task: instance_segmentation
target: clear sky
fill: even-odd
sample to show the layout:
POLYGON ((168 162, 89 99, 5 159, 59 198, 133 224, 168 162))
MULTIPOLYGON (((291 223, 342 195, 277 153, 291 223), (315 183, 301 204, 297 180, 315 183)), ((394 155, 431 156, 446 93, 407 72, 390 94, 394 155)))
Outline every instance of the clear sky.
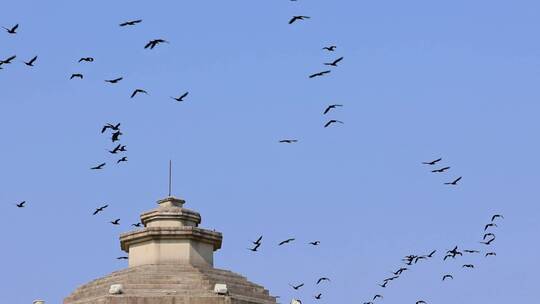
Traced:
POLYGON ((539 182, 540 44, 538 37, 540 5, 537 1, 374 1, 330 0, 134 1, 37 1, 19 0, 2 3, 0 26, 20 25, 17 35, 0 32, 0 61, 16 53, 17 58, 0 71, 0 126, 1 138, 0 209, 4 234, 0 254, 2 303, 29 303, 38 297, 57 304, 79 285, 127 266, 120 260, 119 233, 129 231, 141 212, 155 207, 155 201, 167 195, 167 169, 169 158, 174 162, 174 194, 187 200, 186 207, 199 211, 203 217, 202 226, 224 232, 223 248, 215 254, 216 267, 233 270, 264 286, 287 303, 293 296, 314 304, 313 294, 324 293, 319 303, 363 303, 379 293, 386 297, 379 303, 413 303, 422 299, 429 303, 530 303, 537 299, 538 281, 539 182), (122 123, 122 143, 127 145, 128 163, 116 164, 117 159, 106 151, 115 145, 99 131, 104 123, 122 123), (402 265, 400 259, 407 254, 426 254, 437 249, 434 259, 416 264, 384 290, 376 285, 402 265), (505 214, 493 231, 498 237, 491 246, 480 245, 484 227, 495 213, 505 214), (453 261, 442 262, 443 253, 457 245, 462 249, 482 249, 482 255, 466 255, 453 261), (325 77, 308 79, 307 75, 326 69, 323 64, 343 55, 345 59, 325 77), (442 157, 440 165, 452 167, 445 173, 430 173, 431 167, 420 163, 442 157), (142 48, 150 39, 162 38, 170 41, 149 51, 142 48), (256 254, 245 249, 262 233, 264 243, 256 254), (141 18, 144 22, 132 27, 118 27, 119 22, 141 18), (333 103, 345 105, 323 116, 324 107, 333 103), (309 15, 310 19, 287 24, 292 15, 309 15), (145 89, 150 94, 129 98, 135 87, 145 89), (328 119, 339 119, 345 124, 322 128, 328 119), (168 97, 191 92, 180 104, 168 97), (109 203, 105 212, 93 217, 94 208, 109 203), (332 282, 315 286, 319 276, 331 277, 332 282), (277 243, 292 236, 297 241, 278 248, 277 243), (112 86, 103 80, 122 76, 124 80, 112 86), (288 285, 302 282, 307 285, 295 293, 288 285), (88 170, 101 162, 108 162, 103 171, 88 170), (21 63, 37 55, 33 69, 21 63), (442 274, 454 274, 454 281, 441 282, 442 274), (277 143, 286 137, 300 140, 294 144, 277 143), (325 45, 337 45, 334 53, 320 50, 325 45), (92 63, 77 63, 80 57, 95 57, 92 63), (84 79, 68 80, 72 73, 84 73, 84 79), (457 186, 442 185, 463 175, 457 186), (486 251, 497 251, 497 257, 483 258, 486 251), (319 248, 306 245, 312 240, 321 240, 319 248), (474 270, 463 270, 462 264, 474 263, 474 270), (120 227, 107 223, 121 217, 120 227), (25 209, 14 205, 26 199, 25 209))

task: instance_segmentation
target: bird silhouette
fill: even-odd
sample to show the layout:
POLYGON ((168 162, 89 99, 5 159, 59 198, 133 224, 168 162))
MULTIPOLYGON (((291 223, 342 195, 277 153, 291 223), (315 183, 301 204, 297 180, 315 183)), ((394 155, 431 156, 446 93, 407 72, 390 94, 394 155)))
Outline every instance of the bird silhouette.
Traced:
POLYGON ((395 275, 399 275, 404 271, 408 270, 408 268, 401 268, 399 269, 395 272, 391 272, 395 275))
POLYGON ((317 240, 317 241, 310 242, 308 243, 314 246, 318 246, 321 242, 317 240))
POLYGON ((448 274, 447 274, 442 277, 442 281, 443 281, 448 278, 454 279, 453 278, 453 276, 448 274))
POLYGON ((491 238, 491 239, 487 241, 481 242, 479 242, 486 245, 490 245, 496 238, 495 237, 491 238))
POLYGON ((119 136, 123 135, 123 133, 119 131, 117 131, 113 133, 111 138, 112 142, 114 142, 119 140, 119 136))
POLYGON ((169 43, 169 42, 163 39, 153 39, 155 40, 151 40, 144 46, 144 50, 145 49, 149 48, 152 49, 158 45, 158 44, 165 43, 169 43))
POLYGON ((324 110, 323 114, 327 114, 331 109, 335 109, 337 107, 341 107, 344 105, 338 104, 334 104, 327 106, 328 107, 324 110))
POLYGON ((426 304, 426 302, 422 300, 420 300, 415 303, 417 304, 426 304))
POLYGON ((80 58, 78 62, 79 62, 79 63, 83 61, 88 62, 93 62, 94 60, 94 58, 92 57, 82 57, 84 58, 80 58))
POLYGON ((461 267, 464 268, 474 268, 474 265, 470 264, 465 264, 461 267))
POLYGON ((314 296, 315 299, 320 300, 322 296, 322 293, 320 293, 314 296))
POLYGON ((443 183, 446 185, 457 185, 457 184, 462 178, 463 177, 458 177, 458 178, 451 182, 449 182, 443 183))
POLYGON ((428 162, 422 162, 422 164, 430 165, 434 165, 442 160, 442 158, 438 158, 438 159, 428 162))
POLYGON ((26 206, 24 206, 26 203, 26 201, 23 201, 15 205, 19 208, 22 208, 26 206))
POLYGON ((126 260, 129 258, 126 256, 121 256, 116 258, 119 260, 126 260))
POLYGON ((288 23, 291 24, 297 21, 297 20, 301 20, 310 19, 310 17, 308 16, 293 16, 289 21, 288 23))
POLYGON ((102 133, 103 133, 108 129, 110 129, 114 131, 119 131, 119 126, 120 128, 121 123, 117 123, 116 125, 110 124, 112 123, 108 123, 102 127, 101 132, 102 133))
POLYGON ((378 298, 382 298, 380 299, 384 298, 382 295, 376 294, 373 298, 372 300, 374 301, 378 298))
POLYGON ((324 70, 326 71, 319 72, 309 75, 309 78, 313 78, 323 76, 326 74, 330 73, 332 71, 328 70, 324 70))
POLYGON ((328 63, 324 63, 324 65, 337 67, 337 63, 338 63, 344 59, 344 57, 340 57, 336 59, 332 62, 328 63))
POLYGON ((36 60, 37 60, 38 56, 35 56, 27 62, 24 62, 24 64, 28 66, 32 67, 35 65, 33 65, 36 60))
POLYGON ((295 240, 294 238, 290 238, 288 239, 283 241, 278 244, 278 246, 280 246, 291 242, 295 240))
POLYGON ((280 140, 279 143, 295 143, 299 141, 295 139, 282 139, 284 140, 280 140))
POLYGON ((469 253, 478 253, 481 251, 475 250, 464 250, 464 252, 469 253))
POLYGON ((448 166, 446 167, 445 167, 438 169, 433 170, 430 172, 437 173, 442 173, 451 168, 448 166))
POLYGON ((257 243, 253 248, 247 248, 250 250, 254 252, 258 251, 257 250, 261 245, 261 243, 257 243))
POLYGON ((132 92, 134 93, 132 93, 130 98, 132 98, 136 96, 136 94, 141 93, 148 94, 145 90, 141 89, 137 89, 132 92))
POLYGON ((383 280, 383 282, 392 281, 400 277, 398 276, 392 276, 394 277, 387 278, 383 280))
POLYGON ((485 254, 485 257, 492 256, 496 256, 496 253, 494 252, 489 252, 485 254))
POLYGON ((178 97, 170 97, 173 99, 179 102, 183 101, 183 100, 189 93, 190 92, 185 92, 185 93, 178 97))
POLYGON ((84 76, 82 74, 78 73, 75 73, 71 75, 70 80, 74 78, 78 78, 83 79, 84 76))
POLYGON ((490 224, 486 224, 484 228, 484 230, 485 232, 488 228, 493 227, 498 227, 497 225, 493 223, 488 223, 490 224))
POLYGON ((330 52, 331 52, 335 51, 336 47, 335 45, 330 45, 332 46, 327 46, 322 48, 322 50, 326 50, 330 52))
POLYGON ((121 225, 119 223, 120 219, 116 219, 110 222, 110 223, 114 225, 121 225))
POLYGON ((318 279, 316 283, 317 284, 318 284, 324 281, 330 281, 330 279, 326 277, 322 277, 318 279))
POLYGON ((296 285, 289 284, 289 287, 290 285, 293 289, 297 290, 304 286, 304 283, 300 283, 302 284, 296 285))
POLYGON ((341 121, 337 120, 329 120, 324 126, 324 128, 326 128, 332 124, 337 123, 345 124, 341 121))
POLYGON ((120 27, 130 26, 135 25, 143 21, 141 20, 143 19, 139 19, 137 20, 127 21, 119 24, 120 27))
POLYGON ((504 218, 503 216, 499 214, 494 214, 496 215, 493 215, 491 220, 492 222, 497 218, 499 218, 504 219, 504 218))
POLYGON ((110 83, 112 84, 115 84, 124 79, 122 78, 124 77, 118 77, 118 78, 107 80, 104 81, 110 83))
POLYGON ((12 55, 14 56, 11 56, 7 58, 4 60, 0 60, 0 64, 10 64, 12 60, 14 60, 16 57, 16 55, 12 55))
POLYGON ((2 27, 10 34, 14 34, 18 33, 15 31, 18 29, 19 25, 20 24, 17 24, 12 27, 10 28, 2 27))
POLYGON ((120 152, 121 144, 118 144, 113 150, 107 151, 112 154, 118 154, 116 153, 120 152))
POLYGON ((135 224, 130 225, 136 227, 141 227, 142 225, 143 224, 139 222, 135 224))
POLYGON ((484 241, 487 237, 491 237, 489 236, 494 237, 495 237, 495 234, 491 233, 486 233, 487 234, 484 234, 483 239, 484 241))
POLYGON ((121 162, 127 162, 128 161, 126 156, 123 157, 118 160, 117 159, 117 164, 121 162))
POLYGON ((386 288, 386 287, 388 283, 388 281, 386 281, 382 284, 378 284, 380 287, 385 288, 386 288))
POLYGON ((98 165, 89 169, 93 170, 98 170, 103 169, 103 168, 106 164, 107 163, 102 163, 98 165))
POLYGON ((93 213, 93 215, 99 214, 98 213, 103 211, 104 209, 108 207, 108 205, 104 205, 104 206, 97 208, 96 209, 93 213))
POLYGON ((256 241, 253 241, 251 242, 255 245, 260 244, 263 237, 262 234, 256 241))

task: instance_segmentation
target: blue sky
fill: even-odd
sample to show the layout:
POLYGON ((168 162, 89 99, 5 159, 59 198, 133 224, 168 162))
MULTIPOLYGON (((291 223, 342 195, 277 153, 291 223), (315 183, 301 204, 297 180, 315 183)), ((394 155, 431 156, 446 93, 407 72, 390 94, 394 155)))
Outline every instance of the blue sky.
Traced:
POLYGON ((187 200, 186 207, 202 212, 204 226, 224 233, 223 248, 215 254, 216 267, 237 271, 267 288, 284 303, 295 297, 314 304, 313 294, 323 292, 322 304, 340 301, 363 303, 379 292, 385 296, 381 303, 484 303, 530 302, 536 298, 536 276, 540 269, 536 231, 540 230, 538 199, 538 128, 540 67, 538 33, 540 4, 534 1, 368 1, 315 0, 283 1, 92 1, 17 1, 5 2, 0 13, 0 26, 20 25, 17 36, 0 32, 0 59, 16 54, 17 59, 0 71, 0 124, 3 162, 0 177, 0 210, 6 235, 0 253, 3 264, 2 297, 6 303, 29 303, 38 297, 57 304, 80 284, 127 266, 114 258, 121 255, 118 234, 130 230, 141 212, 155 207, 155 201, 167 195, 167 166, 170 158, 174 164, 174 194, 187 200), (484 226, 496 212, 506 216, 494 231, 498 238, 488 250, 498 252, 492 259, 471 255, 443 264, 441 253, 454 247, 487 250, 481 243, 484 226), (121 122, 129 163, 119 164, 106 151, 114 146, 100 131, 102 124, 121 122), (376 285, 402 265, 399 259, 408 254, 426 254, 437 248, 436 258, 417 265, 384 290, 376 285), (321 64, 344 55, 344 60, 328 76, 308 80, 307 75, 327 68, 321 64), (440 158, 452 169, 436 175, 420 162, 440 158), (246 249, 260 234, 264 235, 260 253, 254 254, 246 249), (148 40, 158 38, 171 41, 152 50, 142 49, 148 40), (119 28, 119 22, 140 18, 144 21, 135 27, 119 28), (345 105, 323 116, 323 109, 332 102, 345 105), (285 247, 276 247, 277 242, 293 236, 298 241, 285 247), (309 20, 286 24, 292 15, 312 16, 309 20), (99 216, 90 216, 95 208, 106 203, 111 206, 99 216), (345 124, 322 128, 327 119, 341 119, 345 124), (135 88, 147 89, 148 96, 128 97, 135 88), (332 282, 316 287, 315 280, 322 275, 332 278, 332 282), (190 92, 184 103, 177 103, 168 97, 190 92), (456 187, 442 185, 460 175, 464 177, 456 187), (106 169, 98 173, 88 168, 107 161, 106 169), (323 52, 322 46, 337 44, 336 53, 323 52), (20 62, 38 56, 34 69, 20 62), (118 85, 108 85, 103 80, 123 76, 118 85), (68 80, 72 72, 84 74, 84 80, 68 80), (298 138, 297 144, 278 144, 284 138, 298 138), (442 283, 440 277, 451 272, 456 279, 442 283), (79 57, 95 57, 93 63, 77 63, 79 57), (296 293, 287 284, 307 283, 296 293), (305 244, 314 239, 322 242, 316 249, 305 244), (464 263, 475 263, 475 270, 460 269, 464 263), (120 228, 107 222, 121 217, 120 228), (14 207, 25 199, 27 208, 14 207))

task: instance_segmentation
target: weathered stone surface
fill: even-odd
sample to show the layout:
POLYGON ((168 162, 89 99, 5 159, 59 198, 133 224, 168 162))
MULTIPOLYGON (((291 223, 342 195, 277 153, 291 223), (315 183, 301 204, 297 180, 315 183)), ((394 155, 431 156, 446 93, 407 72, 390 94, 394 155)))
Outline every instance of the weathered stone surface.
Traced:
POLYGON ((78 288, 64 300, 64 304, 180 304, 259 304, 276 304, 275 297, 270 296, 268 291, 261 286, 250 282, 244 277, 230 271, 207 267, 188 265, 144 265, 115 272, 105 277, 93 281, 78 288), (214 293, 214 284, 227 284, 228 294, 227 296, 214 293), (109 295, 109 287, 114 284, 120 284, 124 287, 121 295, 109 295))

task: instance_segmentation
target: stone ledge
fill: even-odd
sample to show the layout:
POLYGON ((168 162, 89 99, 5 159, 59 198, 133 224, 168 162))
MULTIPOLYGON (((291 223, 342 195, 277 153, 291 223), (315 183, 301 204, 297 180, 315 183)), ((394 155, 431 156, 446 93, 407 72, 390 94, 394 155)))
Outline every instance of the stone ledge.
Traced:
POLYGON ((121 249, 126 252, 129 252, 129 247, 135 243, 139 243, 151 240, 168 240, 166 239, 177 240, 184 239, 191 240, 195 240, 213 245, 214 251, 220 249, 222 244, 222 234, 220 233, 196 227, 185 226, 183 227, 147 227, 142 230, 125 233, 120 235, 121 249))

